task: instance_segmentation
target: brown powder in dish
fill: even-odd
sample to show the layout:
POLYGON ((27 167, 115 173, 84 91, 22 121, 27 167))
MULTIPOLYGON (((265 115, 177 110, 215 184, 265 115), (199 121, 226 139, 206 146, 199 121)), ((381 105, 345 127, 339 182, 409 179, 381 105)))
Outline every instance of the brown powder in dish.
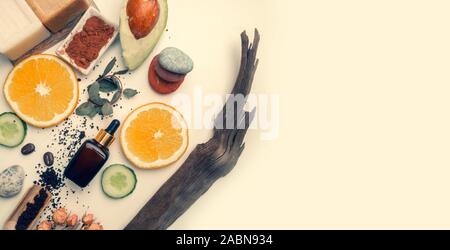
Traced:
POLYGON ((101 50, 109 41, 113 37, 115 30, 115 28, 109 25, 97 16, 93 16, 88 19, 85 24, 82 31, 75 34, 72 40, 66 48, 66 52, 69 56, 78 66, 82 68, 87 69, 93 61, 97 59, 101 50))

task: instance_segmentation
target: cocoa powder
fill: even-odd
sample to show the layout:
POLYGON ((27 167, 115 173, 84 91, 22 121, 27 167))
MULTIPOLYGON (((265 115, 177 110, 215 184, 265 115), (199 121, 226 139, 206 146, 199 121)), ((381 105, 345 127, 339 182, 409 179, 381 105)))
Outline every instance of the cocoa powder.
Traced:
POLYGON ((87 69, 94 60, 97 59, 101 50, 109 41, 113 37, 115 30, 115 28, 109 25, 97 16, 93 16, 87 20, 83 28, 83 30, 75 34, 72 40, 66 48, 66 52, 71 59, 81 68, 87 69))

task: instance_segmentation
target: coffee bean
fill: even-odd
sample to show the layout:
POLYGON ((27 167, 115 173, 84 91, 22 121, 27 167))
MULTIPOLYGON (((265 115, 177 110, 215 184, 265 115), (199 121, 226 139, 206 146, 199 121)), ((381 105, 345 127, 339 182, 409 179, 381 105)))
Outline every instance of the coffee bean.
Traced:
POLYGON ((46 152, 43 157, 44 162, 46 166, 52 166, 54 162, 54 157, 52 153, 50 152, 46 152))
POLYGON ((31 143, 29 143, 22 147, 21 152, 24 155, 28 155, 34 152, 35 150, 35 145, 31 143))

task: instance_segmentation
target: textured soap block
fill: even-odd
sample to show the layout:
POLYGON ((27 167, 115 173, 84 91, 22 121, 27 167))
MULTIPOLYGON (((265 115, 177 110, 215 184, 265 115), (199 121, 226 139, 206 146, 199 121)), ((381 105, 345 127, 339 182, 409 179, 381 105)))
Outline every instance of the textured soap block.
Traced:
POLYGON ((55 33, 63 29, 66 25, 86 11, 92 2, 92 0, 26 0, 26 1, 36 14, 44 25, 52 32, 55 33))
POLYGON ((39 19, 25 1, 11 0, 0 0, 0 8, 1 12, 0 17, 0 53, 4 54, 11 60, 15 60, 50 36, 50 32, 44 27, 39 19))

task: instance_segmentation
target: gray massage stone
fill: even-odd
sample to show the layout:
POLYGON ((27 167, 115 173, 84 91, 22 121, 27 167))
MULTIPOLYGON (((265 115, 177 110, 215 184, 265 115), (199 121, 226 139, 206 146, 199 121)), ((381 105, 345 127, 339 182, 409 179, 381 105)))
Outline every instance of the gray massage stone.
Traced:
POLYGON ((0 174, 0 197, 7 198, 13 197, 14 196, 21 192, 23 185, 25 177, 24 169, 20 166, 13 166, 6 169, 1 173, 0 174))
POLYGON ((193 70, 194 64, 191 58, 187 54, 176 48, 170 47, 163 50, 160 54, 158 60, 159 63, 162 68, 173 73, 185 75, 193 70))

